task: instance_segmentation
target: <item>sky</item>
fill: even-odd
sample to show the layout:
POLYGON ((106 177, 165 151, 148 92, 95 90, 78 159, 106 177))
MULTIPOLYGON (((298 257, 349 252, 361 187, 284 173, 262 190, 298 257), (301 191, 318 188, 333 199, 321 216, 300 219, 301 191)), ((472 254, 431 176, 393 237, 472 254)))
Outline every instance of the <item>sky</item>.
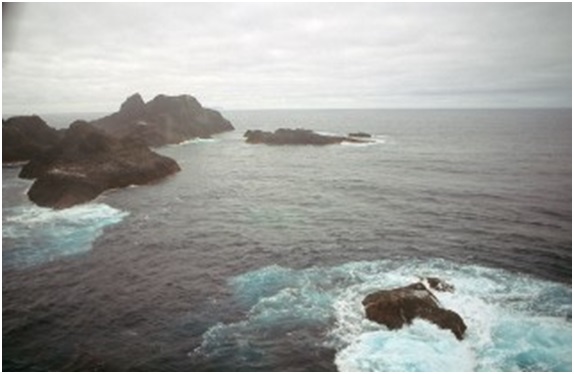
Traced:
POLYGON ((161 93, 170 95, 191 94, 205 106, 220 109, 350 108, 493 108, 516 107, 572 107, 572 3, 286 3, 23 3, 3 9, 2 113, 25 114, 37 113, 114 112, 131 93, 139 92, 146 102, 161 93))

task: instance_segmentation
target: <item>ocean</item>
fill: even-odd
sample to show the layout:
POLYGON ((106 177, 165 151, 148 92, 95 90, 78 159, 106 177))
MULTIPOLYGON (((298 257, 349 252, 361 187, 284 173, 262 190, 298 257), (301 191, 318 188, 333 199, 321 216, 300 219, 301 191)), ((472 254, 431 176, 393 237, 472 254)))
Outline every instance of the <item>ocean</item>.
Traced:
MULTIPOLYGON (((237 130, 207 139, 189 141, 155 150, 177 160, 183 171, 156 184, 106 192, 93 202, 59 211, 36 207, 24 195, 32 182, 17 178, 18 168, 2 168, 3 370, 292 371, 572 371, 572 245, 572 115, 570 109, 523 109, 519 110, 290 110, 222 111, 237 130), (454 294, 436 294, 442 304, 460 314, 468 327, 464 340, 421 319, 396 332, 365 319, 361 301, 369 292, 411 284, 420 276, 439 276, 455 286, 454 294), (280 127, 301 127, 334 134, 362 131, 373 134, 374 143, 321 146, 273 146, 245 144, 241 135, 248 129, 274 130, 280 127)), ((45 116, 49 124, 60 128, 73 116, 45 116)))

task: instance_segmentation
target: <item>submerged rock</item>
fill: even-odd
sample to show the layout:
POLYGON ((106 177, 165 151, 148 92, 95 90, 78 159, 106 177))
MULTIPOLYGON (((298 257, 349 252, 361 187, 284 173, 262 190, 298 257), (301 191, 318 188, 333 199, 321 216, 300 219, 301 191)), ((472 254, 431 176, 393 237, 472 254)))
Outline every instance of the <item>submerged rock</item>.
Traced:
POLYGON ((273 132, 268 132, 260 130, 248 130, 244 135, 247 143, 255 144, 282 145, 320 145, 339 144, 343 142, 363 143, 365 141, 342 136, 321 135, 306 129, 289 129, 281 128, 273 132))
POLYGON ((71 125, 57 145, 49 150, 38 154, 21 169, 20 178, 36 179, 28 192, 29 198, 38 205, 61 209, 92 200, 105 190, 149 183, 180 171, 178 164, 173 159, 153 153, 147 146, 136 139, 128 137, 121 139, 111 137, 84 121, 76 121, 71 125))
POLYGON ((391 330, 399 329, 405 325, 411 324, 414 318, 422 318, 437 325, 441 328, 451 330, 458 340, 462 340, 467 327, 462 319, 456 312, 442 308, 434 295, 425 284, 438 291, 454 291, 454 287, 437 278, 426 278, 419 282, 403 287, 375 292, 365 297, 362 302, 368 319, 384 325, 391 330))
POLYGON ((2 163, 8 163, 23 162, 31 159, 37 154, 48 150, 56 145, 62 137, 62 133, 46 124, 39 116, 34 115, 32 116, 21 116, 13 117, 2 121, 2 163))
POLYGON ((160 146, 168 144, 176 144, 196 137, 205 138, 218 133, 234 130, 233 125, 217 111, 203 107, 195 98, 189 95, 171 96, 159 95, 149 102, 145 103, 140 94, 136 93, 128 98, 121 106, 119 111, 103 118, 90 122, 96 127, 117 138, 128 136, 140 140, 150 146, 160 146))

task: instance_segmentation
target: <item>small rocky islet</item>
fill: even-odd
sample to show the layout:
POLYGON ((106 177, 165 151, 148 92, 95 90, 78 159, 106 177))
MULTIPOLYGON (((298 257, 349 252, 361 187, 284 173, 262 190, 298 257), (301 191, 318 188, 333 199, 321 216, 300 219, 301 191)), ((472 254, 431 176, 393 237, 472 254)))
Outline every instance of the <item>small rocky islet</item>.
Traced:
POLYGON ((321 145, 340 144, 344 142, 355 143, 367 143, 371 141, 365 139, 371 136, 366 133, 352 133, 347 136, 325 135, 316 133, 311 130, 299 128, 295 129, 281 128, 272 132, 260 130, 247 130, 244 135, 246 143, 253 144, 282 145, 321 145))
POLYGON ((365 297, 362 302, 365 310, 366 317, 370 320, 386 326, 390 330, 395 330, 411 324, 414 319, 419 318, 426 320, 436 325, 440 328, 450 330, 458 340, 463 340, 467 327, 460 315, 451 310, 443 308, 438 300, 431 290, 442 292, 454 292, 454 286, 437 277, 427 277, 418 282, 403 287, 373 292, 365 297))

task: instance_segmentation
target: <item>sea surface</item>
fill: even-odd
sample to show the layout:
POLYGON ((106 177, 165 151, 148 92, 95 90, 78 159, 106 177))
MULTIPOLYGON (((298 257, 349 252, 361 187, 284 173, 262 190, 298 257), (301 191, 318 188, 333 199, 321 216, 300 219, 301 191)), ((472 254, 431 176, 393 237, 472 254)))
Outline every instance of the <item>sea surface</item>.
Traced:
MULTIPOLYGON (((17 178, 18 168, 2 168, 3 370, 317 371, 572 371, 572 110, 338 110, 224 111, 237 130, 205 140, 195 140, 155 150, 177 160, 183 171, 156 184, 110 191, 90 203, 59 211, 33 206, 24 194, 32 182, 17 178), (464 341, 457 341, 452 333, 420 319, 400 331, 391 331, 365 319, 360 300, 372 291, 406 285, 428 275, 441 277, 456 286, 453 294, 436 293, 442 304, 460 314, 468 327, 464 341), (320 146, 273 146, 245 144, 241 135, 248 129, 275 129, 281 127, 301 127, 334 134, 363 131, 373 134, 373 143, 320 146)), ((44 116, 52 126, 61 127, 72 121, 74 116, 44 116)))

